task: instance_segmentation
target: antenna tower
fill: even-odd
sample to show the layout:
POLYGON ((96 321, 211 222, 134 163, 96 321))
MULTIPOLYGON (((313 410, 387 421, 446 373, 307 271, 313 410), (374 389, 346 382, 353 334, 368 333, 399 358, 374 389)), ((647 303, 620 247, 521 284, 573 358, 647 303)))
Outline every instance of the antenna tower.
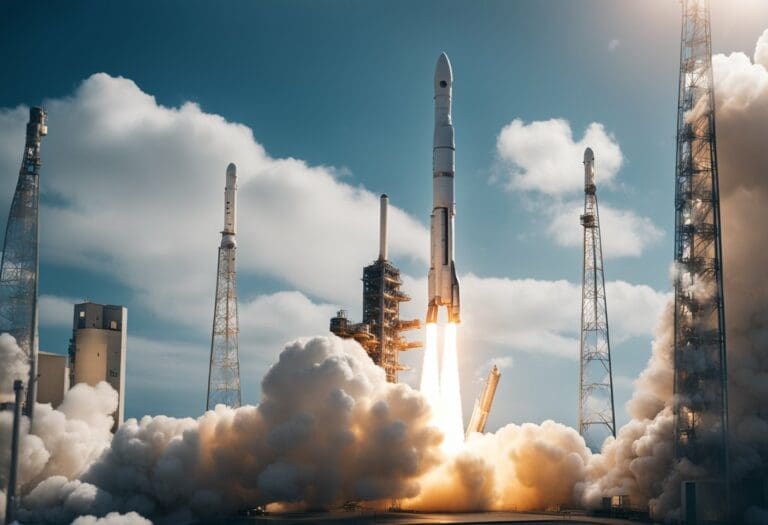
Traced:
POLYGON ((584 212, 581 216, 581 223, 584 229, 583 240, 583 272, 580 353, 579 432, 593 451, 599 449, 607 435, 615 436, 615 416, 608 321, 598 205, 596 194, 594 162, 594 155, 591 149, 587 148, 584 155, 585 175, 585 191, 584 212))
POLYGON ((46 113, 42 108, 32 106, 26 132, 26 140, 21 168, 7 223, 0 270, 0 333, 10 333, 29 360, 29 372, 24 413, 32 420, 37 389, 36 384, 38 348, 38 328, 37 309, 39 258, 38 252, 39 224, 39 174, 41 162, 40 153, 41 138, 47 134, 46 113))
POLYGON ((229 164, 226 174, 225 203, 225 222, 218 254, 218 265, 209 372, 206 410, 213 410, 217 404, 223 404, 231 408, 241 407, 238 337, 239 330, 236 287, 236 243, 235 239, 236 221, 236 168, 234 164, 229 164))

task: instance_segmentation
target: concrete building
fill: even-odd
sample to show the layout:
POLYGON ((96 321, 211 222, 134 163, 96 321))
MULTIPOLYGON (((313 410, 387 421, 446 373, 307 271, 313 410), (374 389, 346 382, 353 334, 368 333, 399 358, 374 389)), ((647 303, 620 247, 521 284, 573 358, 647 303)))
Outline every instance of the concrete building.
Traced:
POLYGON ((65 392, 69 389, 70 381, 70 373, 68 364, 68 360, 66 355, 57 354, 39 351, 38 356, 38 374, 37 403, 50 403, 55 409, 62 403, 65 392))
POLYGON ((75 305, 74 310, 73 336, 70 342, 69 356, 70 360, 70 384, 86 383, 93 386, 102 381, 106 381, 118 392, 119 398, 118 408, 114 415, 116 428, 124 421, 124 397, 127 319, 127 308, 121 306, 103 305, 88 302, 75 305))

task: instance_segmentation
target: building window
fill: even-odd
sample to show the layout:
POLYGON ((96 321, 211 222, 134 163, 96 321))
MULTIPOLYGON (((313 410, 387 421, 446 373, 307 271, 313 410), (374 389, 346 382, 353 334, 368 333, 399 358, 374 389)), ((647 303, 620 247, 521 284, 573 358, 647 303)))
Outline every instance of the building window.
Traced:
POLYGON ((85 311, 83 310, 82 309, 79 313, 79 317, 82 318, 86 317, 85 316, 85 311))
POLYGON ((118 325, 117 321, 113 320, 109 322, 109 328, 113 330, 117 330, 118 329, 118 325))

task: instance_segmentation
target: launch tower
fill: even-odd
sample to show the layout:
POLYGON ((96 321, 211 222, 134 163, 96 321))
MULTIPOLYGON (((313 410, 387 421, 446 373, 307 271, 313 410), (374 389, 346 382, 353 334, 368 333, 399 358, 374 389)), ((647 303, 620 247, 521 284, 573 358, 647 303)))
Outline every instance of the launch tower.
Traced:
POLYGON ((388 198, 385 193, 380 200, 380 249, 378 259, 363 269, 363 323, 367 324, 379 343, 370 353, 375 363, 384 369, 389 382, 397 383, 398 372, 405 369, 399 362, 399 352, 420 347, 420 342, 408 341, 402 336, 402 332, 420 328, 419 320, 402 321, 399 317, 399 306, 401 302, 409 301, 410 297, 400 290, 402 283, 399 270, 387 258, 387 220, 388 198))
POLYGON ((218 254, 218 265, 209 372, 209 377, 206 410, 212 410, 219 403, 235 409, 241 405, 238 338, 239 328, 237 306, 236 281, 236 243, 235 239, 236 225, 236 166, 230 163, 226 172, 225 205, 225 215, 224 228, 218 254))
POLYGON ((615 436, 615 416, 609 334, 598 205, 596 193, 594 161, 594 155, 591 149, 587 148, 584 155, 585 177, 585 191, 584 212, 581 216, 581 223, 583 227, 583 272, 580 352, 579 432, 593 450, 599 449, 607 435, 615 436))
POLYGON ((683 9, 677 126, 677 150, 675 184, 674 379, 674 439, 676 459, 686 459, 705 469, 707 479, 727 480, 728 467, 727 450, 727 387, 725 322, 721 236, 711 45, 709 0, 681 0, 683 9))
POLYGON ((38 325, 37 310, 39 256, 38 252, 39 226, 39 172, 41 163, 40 152, 41 138, 47 134, 46 113, 42 108, 34 107, 30 109, 30 117, 26 130, 26 140, 21 168, 7 223, 0 270, 0 333, 6 332, 13 336, 29 361, 29 377, 27 381, 25 413, 32 419, 37 389, 36 385, 38 348, 38 325))
POLYGON ((376 364, 385 370, 387 381, 394 383, 398 381, 398 372, 405 369, 399 362, 399 352, 421 347, 423 343, 416 341, 408 341, 403 337, 402 332, 420 328, 420 320, 401 320, 399 316, 399 306, 401 302, 409 301, 410 297, 400 290, 402 283, 399 270, 387 258, 387 226, 388 198, 385 193, 380 199, 380 247, 378 259, 363 269, 363 321, 359 323, 350 323, 343 309, 330 322, 330 331, 342 338, 353 338, 361 344, 376 364))

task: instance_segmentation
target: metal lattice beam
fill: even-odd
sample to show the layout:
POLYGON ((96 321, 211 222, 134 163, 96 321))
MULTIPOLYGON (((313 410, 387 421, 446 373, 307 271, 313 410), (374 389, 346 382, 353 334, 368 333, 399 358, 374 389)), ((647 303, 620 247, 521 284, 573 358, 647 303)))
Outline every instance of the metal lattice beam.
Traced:
POLYGON ((30 119, 27 125, 25 146, 21 168, 7 223, 0 269, 0 333, 8 333, 13 336, 29 361, 30 372, 27 381, 27 393, 24 412, 32 419, 37 389, 36 385, 38 344, 38 330, 37 307, 39 259, 38 247, 39 231, 39 174, 41 163, 40 152, 41 138, 47 134, 46 113, 42 108, 34 107, 30 109, 30 119))
POLYGON ((236 284, 236 244, 235 240, 236 200, 236 174, 234 164, 230 164, 227 170, 227 182, 225 192, 225 224, 219 249, 216 291, 213 322, 206 409, 210 410, 220 403, 232 408, 241 407, 241 390, 239 368, 239 354, 238 339, 239 329, 236 284))
POLYGON ((725 317, 723 294, 721 231, 716 143, 709 0, 683 0, 675 186, 675 239, 674 378, 675 454, 678 459, 686 459, 705 469, 707 477, 723 480, 727 479, 727 387, 725 317))
POLYGON ((594 155, 588 148, 585 154, 585 193, 584 212, 580 219, 583 229, 583 264, 580 357, 579 424, 579 432, 592 450, 597 450, 607 436, 616 436, 614 400, 607 307, 605 289, 598 205, 594 180, 594 155))

